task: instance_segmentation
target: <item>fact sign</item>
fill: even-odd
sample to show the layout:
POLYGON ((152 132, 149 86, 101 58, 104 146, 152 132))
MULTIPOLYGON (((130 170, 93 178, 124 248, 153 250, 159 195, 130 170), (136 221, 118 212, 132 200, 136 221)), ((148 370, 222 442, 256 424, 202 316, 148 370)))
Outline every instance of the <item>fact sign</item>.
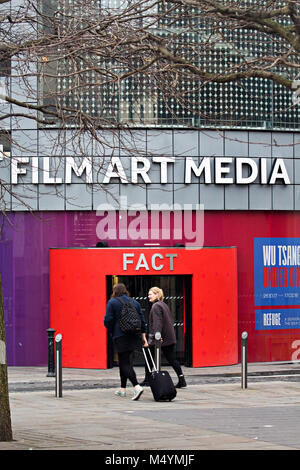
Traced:
POLYGON ((255 307, 260 307, 255 310, 255 324, 257 330, 268 329, 287 329, 300 328, 300 238, 254 238, 254 276, 255 298, 255 307))

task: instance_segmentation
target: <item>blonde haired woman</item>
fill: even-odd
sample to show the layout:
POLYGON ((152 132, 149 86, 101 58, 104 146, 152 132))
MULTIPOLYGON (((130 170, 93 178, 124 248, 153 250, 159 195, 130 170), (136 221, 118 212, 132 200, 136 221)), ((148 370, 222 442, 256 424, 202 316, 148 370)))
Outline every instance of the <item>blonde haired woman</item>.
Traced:
MULTIPOLYGON (((155 343, 155 333, 160 331, 162 344, 161 347, 163 353, 169 364, 172 366, 178 377, 178 382, 175 388, 182 388, 187 386, 182 371, 181 367, 175 356, 176 337, 172 317, 169 308, 164 301, 164 295, 163 290, 158 287, 151 287, 148 293, 148 298, 152 305, 149 316, 148 329, 148 344, 153 355, 155 343)), ((143 384, 147 386, 147 369, 146 372, 146 376, 143 384)))

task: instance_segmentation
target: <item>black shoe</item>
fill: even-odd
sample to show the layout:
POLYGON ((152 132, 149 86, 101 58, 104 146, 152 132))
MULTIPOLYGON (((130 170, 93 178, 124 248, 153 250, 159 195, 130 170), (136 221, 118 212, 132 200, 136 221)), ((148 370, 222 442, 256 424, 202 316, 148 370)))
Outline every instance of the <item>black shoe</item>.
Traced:
POLYGON ((186 388, 187 386, 184 376, 179 376, 179 380, 176 386, 174 387, 179 388, 186 388))

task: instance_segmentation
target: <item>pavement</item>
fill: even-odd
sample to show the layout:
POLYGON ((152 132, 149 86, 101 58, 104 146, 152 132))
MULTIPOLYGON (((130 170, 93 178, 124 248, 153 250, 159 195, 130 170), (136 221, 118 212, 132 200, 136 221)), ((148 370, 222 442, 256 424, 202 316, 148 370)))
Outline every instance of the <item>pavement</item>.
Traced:
MULTIPOLYGON (((146 387, 139 401, 132 401, 132 387, 128 386, 126 398, 114 396, 114 391, 119 385, 119 372, 117 367, 106 370, 76 369, 64 368, 62 372, 62 397, 57 397, 55 391, 55 377, 47 377, 47 367, 8 367, 9 396, 13 435, 13 442, 0 442, 0 450, 27 451, 58 451, 62 450, 77 451, 101 451, 99 463, 114 465, 126 464, 131 468, 140 467, 148 463, 156 465, 177 464, 191 468, 200 462, 199 452, 205 450, 300 450, 300 363, 248 363, 247 388, 241 387, 241 365, 204 368, 183 368, 188 387, 179 390, 173 402, 154 402, 150 387, 146 387)), ((137 378, 143 380, 144 367, 136 367, 137 378)), ((168 367, 162 367, 168 370, 175 382, 174 372, 168 367)))

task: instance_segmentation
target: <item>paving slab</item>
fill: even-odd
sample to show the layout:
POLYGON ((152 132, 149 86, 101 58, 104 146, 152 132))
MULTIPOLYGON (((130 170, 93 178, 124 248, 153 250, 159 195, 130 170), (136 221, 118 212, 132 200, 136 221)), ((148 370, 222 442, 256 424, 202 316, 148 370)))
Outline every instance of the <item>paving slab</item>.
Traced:
MULTIPOLYGON (((118 366, 110 369, 91 369, 63 368, 62 374, 63 382, 63 386, 65 390, 119 387, 120 382, 118 366)), ((10 391, 25 391, 52 390, 55 385, 55 377, 48 377, 48 369, 45 367, 8 367, 8 379, 10 391)), ((183 372, 189 384, 212 383, 241 383, 241 364, 235 364, 227 366, 193 368, 182 366, 183 372)), ((251 381, 257 381, 264 380, 266 376, 270 380, 294 380, 298 381, 300 378, 300 366, 299 362, 291 362, 287 363, 248 363, 248 376, 251 381)), ((142 381, 144 377, 144 367, 139 366, 135 368, 137 374, 138 380, 142 381)), ((172 368, 166 366, 162 367, 169 372, 175 382, 176 376, 172 368)))
POLYGON ((13 442, 0 442, 0 450, 47 450, 51 451, 68 450, 76 451, 93 450, 102 451, 101 459, 127 451, 133 452, 146 451, 153 455, 160 451, 184 451, 196 454, 202 450, 300 450, 300 381, 266 380, 248 383, 248 388, 243 390, 239 383, 194 384, 178 391, 176 399, 171 402, 154 402, 150 388, 146 387, 139 401, 132 401, 132 387, 128 387, 128 392, 125 398, 114 397, 114 388, 96 388, 69 390, 63 390, 63 397, 56 397, 54 390, 26 391, 10 391, 10 400, 13 434, 13 442))

